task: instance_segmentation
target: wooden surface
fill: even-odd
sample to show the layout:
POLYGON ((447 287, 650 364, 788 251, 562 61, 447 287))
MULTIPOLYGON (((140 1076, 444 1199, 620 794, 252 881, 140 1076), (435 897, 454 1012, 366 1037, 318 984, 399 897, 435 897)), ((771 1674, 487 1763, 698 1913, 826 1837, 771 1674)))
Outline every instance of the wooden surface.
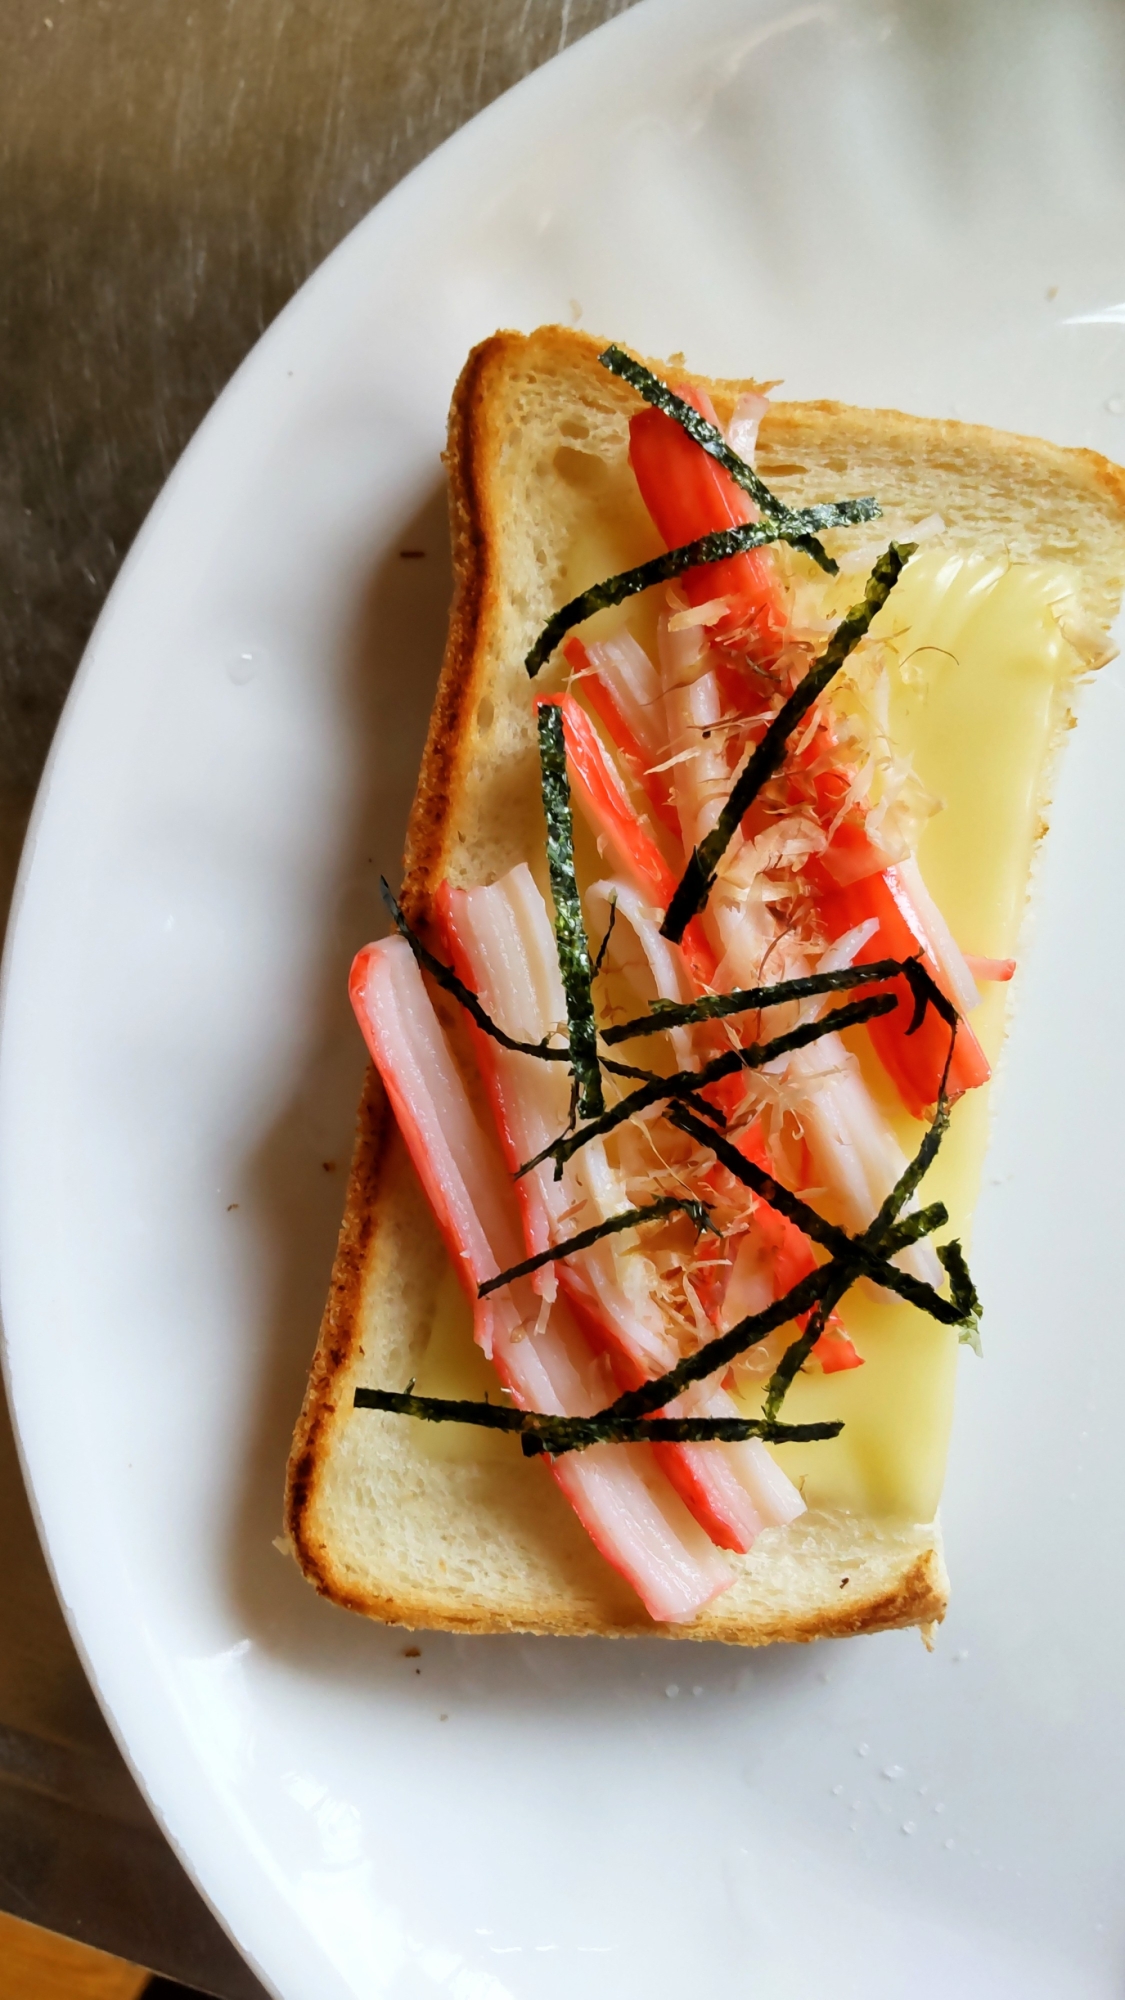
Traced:
POLYGON ((136 2000, 149 1982, 149 1972, 34 1926, 0 1914, 0 2000, 136 2000))

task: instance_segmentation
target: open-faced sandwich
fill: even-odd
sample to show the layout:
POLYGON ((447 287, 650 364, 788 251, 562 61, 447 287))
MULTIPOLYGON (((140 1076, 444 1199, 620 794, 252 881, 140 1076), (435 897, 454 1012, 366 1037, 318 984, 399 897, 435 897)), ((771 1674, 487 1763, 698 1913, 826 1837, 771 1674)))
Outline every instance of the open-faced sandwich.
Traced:
POLYGON ((1105 659, 1125 566, 1125 475, 1097 457, 978 428, 822 403, 775 403, 753 382, 714 381, 552 327, 491 338, 471 354, 454 396, 448 453, 456 582, 451 628, 388 937, 359 951, 350 991, 372 1058, 330 1298, 290 1464, 286 1526, 302 1570, 330 1598, 384 1620, 469 1631, 664 1632, 753 1644, 940 1620, 948 1591, 936 1519, 959 1344, 977 1344, 979 1306, 963 1249, 985 1148, 988 1092, 1051 765, 1081 673, 1105 659))

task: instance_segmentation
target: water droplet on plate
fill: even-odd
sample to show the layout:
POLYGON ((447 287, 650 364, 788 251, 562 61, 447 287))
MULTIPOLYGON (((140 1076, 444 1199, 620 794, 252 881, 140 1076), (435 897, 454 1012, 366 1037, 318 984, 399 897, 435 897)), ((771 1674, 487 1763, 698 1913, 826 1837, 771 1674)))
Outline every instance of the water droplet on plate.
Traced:
POLYGON ((1115 416, 1125 415, 1125 395, 1115 394, 1107 399, 1104 406, 1108 413, 1115 416))
POLYGON ((869 1746, 865 1741, 856 1746, 856 1754, 861 1757, 865 1757, 869 1755, 869 1746))
POLYGON ((883 1768, 882 1775, 885 1779, 892 1780, 896 1780, 900 1778, 904 1775, 904 1767, 898 1764, 893 1764, 883 1768))
POLYGON ((914 1834, 916 1830, 916 1823, 908 1820, 902 1824, 901 1830, 903 1834, 909 1836, 914 1834))
POLYGON ((256 675, 262 662, 260 653, 247 649, 231 655, 227 660, 226 667, 227 676, 232 683, 240 686, 249 683, 256 675))
POLYGON ((669 1684, 665 1690, 666 1696, 671 1699, 677 1697, 679 1693, 679 1688, 677 1684, 669 1684))

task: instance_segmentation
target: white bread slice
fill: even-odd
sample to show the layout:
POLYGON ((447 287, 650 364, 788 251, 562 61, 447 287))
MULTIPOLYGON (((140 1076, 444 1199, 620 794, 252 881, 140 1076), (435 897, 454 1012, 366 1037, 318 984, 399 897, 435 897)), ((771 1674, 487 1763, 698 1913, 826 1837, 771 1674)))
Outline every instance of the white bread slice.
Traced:
MULTIPOLYGON (((552 1482, 509 1441, 479 1458, 435 1453, 420 1424, 351 1407, 356 1385, 400 1387, 420 1370, 445 1260, 440 1240, 373 1071, 362 1101, 344 1221, 321 1333, 289 1464, 285 1524, 303 1573, 333 1601, 388 1622, 461 1631, 620 1635, 645 1631, 754 1644, 931 1624, 945 1613, 947 1582, 938 1526, 809 1513, 787 1528, 766 1530, 747 1556, 732 1558, 736 1583, 687 1627, 654 1627, 632 1592, 598 1555, 552 1482)), ((603 342, 551 326, 529 336, 499 332, 470 355, 453 399, 448 453, 456 585, 448 643, 407 839, 405 908, 423 929, 437 884, 488 882, 542 846, 534 711, 522 659, 552 611, 595 578, 567 568, 584 509, 629 519, 636 545, 638 500, 625 453, 635 393, 596 363, 603 342)), ((1097 456, 970 426, 825 403, 774 404, 762 425, 757 462, 767 482, 792 504, 848 494, 876 493, 890 525, 940 512, 951 549, 1070 563, 1080 579, 1079 639, 1087 658, 1096 657, 1118 607, 1125 570, 1125 473, 1097 456)), ((704 382, 724 423, 749 382, 704 382)))

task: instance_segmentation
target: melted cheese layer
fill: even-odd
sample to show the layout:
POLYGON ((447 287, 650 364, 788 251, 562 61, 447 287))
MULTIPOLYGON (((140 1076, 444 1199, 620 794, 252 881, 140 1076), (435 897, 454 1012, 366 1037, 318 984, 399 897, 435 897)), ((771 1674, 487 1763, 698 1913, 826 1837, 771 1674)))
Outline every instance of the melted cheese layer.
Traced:
MULTIPOLYGON (((1036 841, 1043 829, 1051 754, 1068 716, 1068 697, 1082 663, 1060 630, 1052 608, 1073 596, 1073 578, 1063 566, 1014 565, 934 550, 913 559, 873 630, 892 645, 890 731, 896 749, 912 757, 918 777, 943 805, 923 830, 916 855, 928 887, 963 950, 993 957, 1016 955, 1036 841)), ((958 1337, 903 1302, 880 1299, 857 1286, 843 1302, 842 1315, 866 1365, 847 1374, 800 1376, 785 1401, 787 1421, 844 1418, 845 1430, 831 1442, 778 1448, 776 1456, 810 1503, 923 1522, 932 1519, 940 1498, 953 1406, 958 1337)), ((991 1085, 955 1105, 949 1133, 920 1193, 924 1201, 943 1199, 950 1213, 950 1229, 967 1247, 986 1149, 991 1085)), ((874 1094, 890 1118, 908 1155, 916 1150, 924 1127, 904 1116, 861 1030, 851 1040, 874 1094)), ((974 1029, 994 1065, 1002 1043, 1009 987, 993 984, 972 1017, 974 1029)))
MULTIPOLYGON (((872 631, 890 650, 890 737, 943 807, 923 828, 917 856, 928 887, 963 949, 993 958, 1016 954, 1034 851, 1042 826, 1050 757, 1068 715, 1068 695, 1083 664, 1059 628, 1052 609, 1073 597, 1073 578, 1063 566, 1030 566, 949 555, 938 548, 914 558, 872 631)), ((812 1507, 845 1508, 866 1515, 929 1521, 940 1497, 953 1405, 958 1338, 909 1306, 855 1287, 841 1309, 865 1366, 847 1373, 798 1377, 785 1404, 790 1421, 844 1418, 845 1429, 835 1441, 779 1448, 776 1455, 812 1507)), ((472 1340, 471 1312, 450 1269, 440 1286, 431 1340, 416 1379, 420 1394, 480 1397, 496 1380, 472 1340)), ((923 1200, 943 1199, 966 1247, 987 1144, 988 1088, 956 1105, 949 1134, 922 1191, 923 1200)), ((568 568, 568 582, 575 590, 650 553, 634 520, 612 537, 587 513, 568 568)), ((518 1450, 518 1442, 465 1426, 421 1426, 431 1456, 479 1461, 518 1450)), ((904 1115, 861 1030, 851 1043, 907 1154, 914 1153, 924 1128, 904 1115)), ((1007 987, 990 985, 972 1023, 993 1063, 1003 1040, 1007 987)), ((656 591, 644 602, 601 615, 599 629, 628 625, 651 646, 656 591)), ((592 842, 579 842, 579 871, 589 880, 599 867, 592 842)), ((837 585, 838 611, 860 594, 853 576, 837 585)), ((752 1414, 756 1397, 747 1391, 742 1406, 752 1414)))

